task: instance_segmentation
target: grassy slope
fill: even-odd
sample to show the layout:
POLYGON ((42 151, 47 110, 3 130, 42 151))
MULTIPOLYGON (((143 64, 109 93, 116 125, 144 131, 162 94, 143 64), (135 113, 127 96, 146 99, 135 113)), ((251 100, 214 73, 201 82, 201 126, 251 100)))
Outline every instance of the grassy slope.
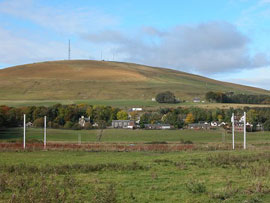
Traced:
POLYGON ((169 69, 165 69, 127 63, 96 61, 79 60, 75 61, 59 61, 38 63, 18 66, 0 70, 0 96, 1 100, 59 100, 63 101, 76 100, 94 100, 98 101, 107 100, 131 100, 135 99, 141 101, 151 100, 156 94, 162 91, 169 90, 173 91, 179 98, 188 100, 194 97, 203 96, 208 90, 223 91, 233 91, 239 93, 262 94, 270 94, 266 90, 218 81, 203 77, 169 69))

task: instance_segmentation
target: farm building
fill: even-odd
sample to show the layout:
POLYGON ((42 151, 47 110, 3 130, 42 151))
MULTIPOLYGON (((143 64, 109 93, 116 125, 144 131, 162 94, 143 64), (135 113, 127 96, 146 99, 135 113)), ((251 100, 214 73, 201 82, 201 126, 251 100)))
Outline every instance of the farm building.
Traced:
POLYGON ((173 129, 171 128, 173 127, 168 124, 145 124, 145 129, 153 129, 158 130, 173 129))
POLYGON ((194 98, 193 101, 195 103, 200 103, 201 102, 200 98, 194 98))
MULTIPOLYGON (((257 124, 255 128, 254 128, 252 123, 251 125, 248 121, 246 125, 246 130, 251 132, 252 131, 263 131, 264 129, 262 124, 257 124)), ((238 132, 243 132, 244 130, 244 123, 240 122, 236 122, 235 125, 235 131, 238 132)))
POLYGON ((33 123, 31 122, 27 122, 26 125, 26 127, 33 127, 33 123))
POLYGON ((132 129, 136 127, 136 124, 134 120, 113 120, 112 123, 112 127, 115 128, 128 128, 132 129))
POLYGON ((188 124, 188 129, 200 130, 201 129, 210 129, 211 125, 209 123, 205 122, 198 122, 200 123, 196 123, 188 124))
POLYGON ((138 107, 129 109, 130 112, 137 111, 143 111, 143 109, 141 108, 136 108, 138 107))

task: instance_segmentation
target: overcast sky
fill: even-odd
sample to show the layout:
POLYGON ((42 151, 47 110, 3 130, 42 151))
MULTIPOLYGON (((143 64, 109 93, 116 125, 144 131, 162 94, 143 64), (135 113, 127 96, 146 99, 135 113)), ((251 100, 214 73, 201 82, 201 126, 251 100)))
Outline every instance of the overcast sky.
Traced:
POLYGON ((0 0, 0 68, 21 64, 42 61, 67 59, 68 53, 68 39, 71 39, 72 51, 71 55, 72 59, 91 59, 100 60, 102 54, 102 59, 109 60, 124 61, 175 69, 206 76, 211 78, 270 89, 270 58, 269 54, 270 40, 270 0, 186 0, 181 1, 177 0, 133 0, 128 1, 120 0, 93 0, 89 1, 81 0, 0 0))

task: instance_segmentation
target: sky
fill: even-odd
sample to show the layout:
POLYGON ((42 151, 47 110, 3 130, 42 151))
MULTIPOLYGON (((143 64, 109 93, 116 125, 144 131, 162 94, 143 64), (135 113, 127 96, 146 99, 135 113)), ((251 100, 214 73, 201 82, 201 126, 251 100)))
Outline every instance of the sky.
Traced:
POLYGON ((64 60, 68 58, 68 40, 71 40, 71 59, 112 60, 136 63, 160 67, 164 67, 201 75, 215 79, 268 89, 270 89, 270 0, 151 0, 113 0, 21 0, 0 0, 0 69, 16 65, 45 61, 58 60, 64 60))

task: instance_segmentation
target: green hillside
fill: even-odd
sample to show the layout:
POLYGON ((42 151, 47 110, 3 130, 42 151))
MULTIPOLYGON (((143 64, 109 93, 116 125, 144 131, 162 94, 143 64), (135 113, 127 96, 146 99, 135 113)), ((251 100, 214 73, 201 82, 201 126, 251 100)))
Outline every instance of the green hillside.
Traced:
POLYGON ((58 61, 37 63, 17 66, 0 70, 0 100, 95 100, 150 100, 158 93, 167 90, 173 91, 179 99, 189 100, 195 97, 199 97, 203 98, 205 93, 210 90, 217 91, 232 91, 237 93, 260 94, 269 94, 269 91, 257 88, 240 85, 218 81, 203 77, 174 70, 127 63, 101 61, 83 60, 74 60, 70 61, 58 61))

